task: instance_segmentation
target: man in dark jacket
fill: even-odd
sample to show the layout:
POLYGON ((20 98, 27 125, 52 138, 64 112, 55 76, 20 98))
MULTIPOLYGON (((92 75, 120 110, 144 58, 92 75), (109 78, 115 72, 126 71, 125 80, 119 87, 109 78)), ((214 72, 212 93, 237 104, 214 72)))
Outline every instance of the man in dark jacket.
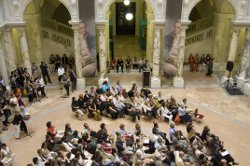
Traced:
POLYGON ((46 64, 46 62, 45 64, 42 60, 41 63, 40 67, 41 71, 45 84, 47 84, 47 83, 46 76, 47 78, 49 83, 52 83, 48 72, 48 68, 46 64))

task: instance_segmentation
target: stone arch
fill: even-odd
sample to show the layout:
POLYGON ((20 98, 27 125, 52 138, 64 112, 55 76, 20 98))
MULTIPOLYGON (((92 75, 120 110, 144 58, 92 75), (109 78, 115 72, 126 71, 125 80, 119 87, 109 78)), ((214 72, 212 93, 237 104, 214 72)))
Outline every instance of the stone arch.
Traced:
MULTIPOLYGON (((73 17, 73 12, 74 14, 73 9, 71 6, 69 1, 65 0, 57 0, 60 2, 64 5, 70 14, 71 20, 73 17)), ((22 20, 24 20, 23 16, 24 18, 24 13, 26 8, 29 4, 31 1, 34 1, 32 0, 23 0, 25 1, 19 4, 23 4, 22 5, 20 8, 20 13, 19 15, 21 16, 22 20)))
MULTIPOLYGON (((109 8, 111 5, 115 0, 107 0, 107 2, 105 4, 103 12, 104 14, 108 12, 109 8)), ((153 0, 145 0, 150 6, 153 10, 154 11, 155 19, 156 17, 156 13, 158 13, 154 10, 156 10, 155 3, 155 1, 153 0)))
MULTIPOLYGON (((190 2, 190 6, 189 4, 187 8, 185 13, 184 11, 183 14, 184 14, 186 19, 188 19, 190 14, 192 10, 198 3, 202 1, 203 0, 192 0, 194 1, 190 2)), ((236 17, 239 13, 237 4, 237 0, 227 0, 232 6, 235 11, 236 17)), ((183 3, 185 3, 184 1, 183 3)))

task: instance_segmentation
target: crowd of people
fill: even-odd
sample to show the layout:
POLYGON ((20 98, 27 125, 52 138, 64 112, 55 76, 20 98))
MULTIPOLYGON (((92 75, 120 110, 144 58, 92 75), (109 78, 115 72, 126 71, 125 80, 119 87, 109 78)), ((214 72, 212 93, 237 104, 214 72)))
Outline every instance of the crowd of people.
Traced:
POLYGON ((129 55, 125 60, 126 61, 122 60, 124 59, 118 58, 119 59, 113 58, 110 63, 108 61, 107 64, 108 69, 116 71, 117 73, 121 72, 124 73, 124 66, 126 70, 126 72, 130 72, 131 70, 131 69, 140 71, 139 72, 139 73, 143 71, 151 70, 151 68, 147 60, 144 61, 144 60, 137 58, 139 57, 134 57, 132 61, 132 59, 129 55))
POLYGON ((186 123, 187 122, 198 121, 198 122, 202 121, 203 115, 198 114, 198 109, 192 109, 188 108, 187 103, 187 99, 183 99, 183 103, 178 104, 173 96, 169 99, 165 99, 162 95, 162 91, 159 91, 157 96, 152 94, 152 92, 148 88, 137 89, 137 85, 134 83, 129 91, 123 88, 123 87, 118 80, 115 84, 111 85, 105 80, 102 85, 95 88, 91 87, 89 91, 85 91, 85 94, 80 94, 78 99, 75 97, 72 98, 72 110, 81 121, 84 116, 98 120, 101 120, 101 116, 105 116, 113 119, 122 118, 126 116, 130 117, 132 121, 139 121, 142 117, 146 119, 162 119, 171 122, 179 123, 180 122, 186 123))
POLYGON ((214 134, 210 130, 206 125, 201 133, 196 132, 191 122, 186 123, 186 130, 188 134, 185 138, 182 131, 177 128, 174 123, 170 123, 170 127, 168 133, 161 130, 158 123, 154 121, 152 128, 152 133, 147 135, 143 132, 140 123, 135 123, 135 127, 133 132, 128 132, 124 124, 120 124, 119 129, 114 133, 110 133, 107 129, 105 123, 100 123, 100 130, 94 130, 89 127, 88 123, 84 123, 83 129, 79 131, 72 129, 69 123, 65 124, 65 128, 64 131, 59 132, 50 120, 46 125, 47 127, 47 133, 44 141, 39 149, 37 149, 37 155, 33 159, 33 164, 29 164, 26 166, 48 166, 56 165, 75 166, 156 166, 160 166, 164 165, 169 166, 174 163, 177 166, 190 166, 194 164, 202 166, 223 166, 238 165, 230 154, 225 148, 222 141, 214 134))
POLYGON ((213 73, 213 62, 214 58, 209 54, 205 55, 206 54, 202 54, 200 58, 199 54, 195 54, 195 57, 192 53, 189 55, 188 62, 189 66, 189 70, 192 72, 197 71, 205 72, 206 70, 206 76, 211 76, 213 73))

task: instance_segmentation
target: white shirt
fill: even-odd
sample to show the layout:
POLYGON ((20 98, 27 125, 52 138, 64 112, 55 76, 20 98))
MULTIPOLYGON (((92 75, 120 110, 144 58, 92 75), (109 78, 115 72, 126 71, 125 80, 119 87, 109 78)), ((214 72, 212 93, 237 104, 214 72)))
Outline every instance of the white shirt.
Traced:
POLYGON ((64 74, 65 72, 64 68, 58 68, 58 76, 60 76, 64 74))

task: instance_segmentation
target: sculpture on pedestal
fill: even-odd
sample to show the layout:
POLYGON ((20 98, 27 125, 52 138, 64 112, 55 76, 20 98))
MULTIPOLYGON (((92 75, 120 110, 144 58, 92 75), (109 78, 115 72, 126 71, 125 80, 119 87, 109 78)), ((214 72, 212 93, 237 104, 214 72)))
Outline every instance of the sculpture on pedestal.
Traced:
POLYGON ((179 61, 181 61, 180 57, 178 57, 179 52, 180 48, 180 40, 181 28, 181 24, 178 20, 175 24, 174 31, 172 33, 173 40, 170 51, 166 57, 163 63, 163 70, 165 75, 170 76, 172 77, 177 75, 177 68, 181 62, 179 61))
POLYGON ((88 46, 87 39, 87 32, 85 23, 80 23, 80 50, 82 70, 83 77, 95 76, 96 72, 96 63, 95 58, 91 55, 90 50, 88 46))

